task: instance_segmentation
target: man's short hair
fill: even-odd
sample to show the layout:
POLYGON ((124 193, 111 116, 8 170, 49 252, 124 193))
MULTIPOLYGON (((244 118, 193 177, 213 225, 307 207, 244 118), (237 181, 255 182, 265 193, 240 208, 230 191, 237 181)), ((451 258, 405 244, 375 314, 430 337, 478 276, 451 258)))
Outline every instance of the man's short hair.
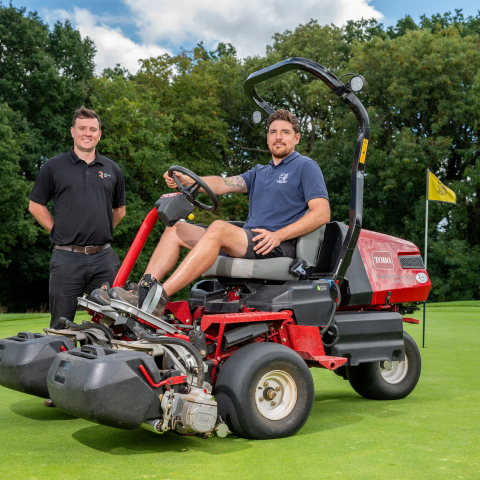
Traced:
POLYGON ((72 122, 72 127, 76 128, 75 127, 76 119, 79 118, 96 118, 98 121, 99 125, 99 129, 101 132, 101 122, 100 118, 97 113, 93 110, 91 109, 87 109, 83 104, 80 108, 75 111, 72 122))
POLYGON ((295 134, 300 133, 300 123, 297 117, 287 110, 280 109, 268 117, 267 122, 267 128, 270 129, 270 124, 277 120, 282 120, 290 122, 293 126, 295 134))

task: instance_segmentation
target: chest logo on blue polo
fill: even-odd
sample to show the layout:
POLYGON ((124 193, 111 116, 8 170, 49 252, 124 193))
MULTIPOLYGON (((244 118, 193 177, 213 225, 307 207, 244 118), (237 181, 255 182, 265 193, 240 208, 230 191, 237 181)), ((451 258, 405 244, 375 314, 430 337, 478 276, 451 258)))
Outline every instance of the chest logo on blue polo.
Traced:
POLYGON ((287 183, 287 179, 289 175, 288 173, 281 173, 277 181, 277 183, 287 183))

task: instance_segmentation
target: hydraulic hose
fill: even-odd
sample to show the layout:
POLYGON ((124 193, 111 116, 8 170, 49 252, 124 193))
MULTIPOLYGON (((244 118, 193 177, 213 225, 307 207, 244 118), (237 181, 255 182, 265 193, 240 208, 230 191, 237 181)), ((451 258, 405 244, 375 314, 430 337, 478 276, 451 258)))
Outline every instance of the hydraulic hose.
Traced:
POLYGON ((172 344, 178 345, 183 347, 191 353, 194 358, 196 362, 198 371, 197 376, 197 385, 199 388, 203 388, 204 378, 205 373, 204 370, 204 366, 202 358, 197 350, 188 342, 182 339, 177 338, 173 337, 159 337, 152 335, 148 334, 145 330, 137 326, 133 328, 134 332, 138 334, 142 338, 150 343, 161 344, 165 345, 172 344))
POLYGON ((108 328, 102 325, 95 323, 82 324, 80 325, 75 323, 64 317, 60 317, 59 321, 64 324, 70 329, 75 331, 79 331, 89 329, 98 329, 105 333, 106 336, 111 346, 112 339, 114 339, 112 334, 108 328))
POLYGON ((340 289, 336 283, 335 281, 329 281, 331 287, 333 286, 334 290, 335 290, 337 295, 336 300, 333 305, 329 320, 328 320, 327 324, 320 332, 321 336, 322 336, 328 331, 331 326, 334 319, 335 313, 338 306, 340 305, 341 301, 341 294, 340 289))
POLYGON ((325 342, 324 338, 322 338, 323 346, 329 348, 333 347, 337 342, 338 342, 339 338, 338 328, 336 324, 332 324, 330 328, 335 329, 335 333, 333 333, 329 331, 327 333, 333 336, 334 336, 334 341, 331 343, 330 344, 325 342))

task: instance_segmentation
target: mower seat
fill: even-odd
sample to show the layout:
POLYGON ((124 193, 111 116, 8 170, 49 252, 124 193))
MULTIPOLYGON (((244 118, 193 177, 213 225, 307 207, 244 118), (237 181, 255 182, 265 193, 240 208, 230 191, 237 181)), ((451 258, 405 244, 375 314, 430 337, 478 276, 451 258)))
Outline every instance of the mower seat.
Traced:
MULTIPOLYGON (((298 278, 289 272, 289 267, 294 259, 286 257, 261 259, 252 260, 221 256, 218 256, 213 266, 202 275, 206 278, 225 277, 248 279, 255 279, 281 281, 298 280, 298 278)), ((315 267, 318 256, 323 240, 325 230, 325 226, 323 226, 308 234, 297 239, 296 250, 296 258, 302 258, 306 263, 307 267, 315 267)))

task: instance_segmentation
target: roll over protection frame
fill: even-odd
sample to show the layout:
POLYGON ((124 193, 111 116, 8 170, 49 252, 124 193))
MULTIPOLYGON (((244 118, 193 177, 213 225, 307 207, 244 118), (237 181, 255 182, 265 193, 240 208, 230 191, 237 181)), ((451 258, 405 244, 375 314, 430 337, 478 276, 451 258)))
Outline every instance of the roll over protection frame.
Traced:
POLYGON ((370 135, 370 127, 368 115, 364 107, 358 98, 346 88, 346 85, 327 69, 314 61, 299 57, 292 57, 251 74, 244 83, 244 90, 251 104, 261 110, 268 116, 275 113, 275 109, 261 98, 255 90, 254 85, 274 78, 291 70, 301 70, 311 73, 326 84, 352 111, 357 119, 358 127, 358 133, 351 175, 350 214, 350 219, 348 231, 342 245, 340 253, 336 260, 333 275, 333 280, 338 280, 338 284, 342 285, 347 268, 350 264, 354 250, 358 240, 362 225, 363 205, 364 176, 366 152, 370 135))

